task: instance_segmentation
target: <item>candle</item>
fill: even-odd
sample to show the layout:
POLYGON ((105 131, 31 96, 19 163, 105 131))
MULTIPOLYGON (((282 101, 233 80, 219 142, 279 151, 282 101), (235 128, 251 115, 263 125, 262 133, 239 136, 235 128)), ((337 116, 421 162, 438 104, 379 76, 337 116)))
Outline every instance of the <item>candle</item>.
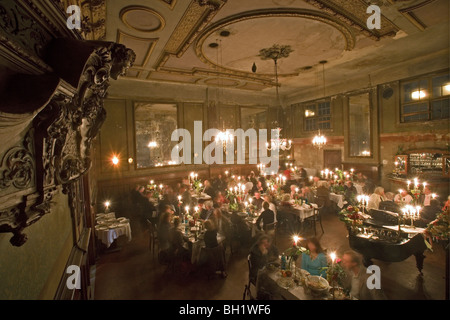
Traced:
POLYGON ((430 196, 432 196, 432 199, 434 199, 438 196, 434 193, 430 196))
POLYGON ((154 184, 154 180, 150 180, 150 184, 153 185, 154 184))
POLYGON ((227 171, 225 171, 225 175, 228 176, 229 172, 227 171))
POLYGON ((322 179, 324 176, 324 171, 322 169, 321 174, 322 179))
POLYGON ((182 196, 180 195, 178 195, 178 201, 181 202, 182 196))
POLYGON ((299 189, 300 188, 295 188, 295 192, 298 193, 299 189))
POLYGON ((407 180, 407 188, 409 191, 411 182, 410 180, 407 180))
POLYGON ((197 207, 196 205, 194 209, 196 213, 197 213, 199 209, 198 205, 197 207))
POLYGON ((111 202, 107 201, 104 203, 106 211, 108 211, 110 204, 110 203, 111 202))
POLYGON ((313 181, 313 176, 310 176, 309 179, 309 181, 313 181))
POLYGON ((337 253, 333 252, 331 254, 330 252, 330 257, 332 261, 333 266, 334 265, 336 258, 336 254, 337 253))
POLYGON ((284 176, 282 177, 283 181, 283 185, 287 184, 286 183, 286 179, 288 179, 284 176))
POLYGON ((248 208, 248 202, 247 201, 244 203, 246 208, 247 206, 248 208))
POLYGON ((427 185, 427 183, 425 182, 423 182, 423 188, 425 189, 427 185))
POLYGON ((295 236, 293 237, 295 246, 297 246, 298 240, 299 242, 299 237, 297 236, 295 236))
POLYGON ((396 167, 397 167, 399 163, 396 161, 394 162, 395 166, 396 167))
POLYGON ((252 202, 252 198, 249 198, 249 202, 251 205, 252 202))
POLYGON ((163 186, 161 183, 159 186, 159 187, 162 191, 163 186))
POLYGON ((188 213, 190 208, 188 207, 190 206, 185 206, 185 212, 188 213))

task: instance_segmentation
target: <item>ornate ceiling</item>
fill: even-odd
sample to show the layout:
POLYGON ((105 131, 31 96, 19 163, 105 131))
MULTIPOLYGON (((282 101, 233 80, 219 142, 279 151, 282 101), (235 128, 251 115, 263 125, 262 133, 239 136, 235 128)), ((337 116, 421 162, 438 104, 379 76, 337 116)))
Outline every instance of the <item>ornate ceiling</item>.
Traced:
POLYGON ((279 82, 285 95, 313 86, 321 86, 323 82, 321 61, 326 61, 327 82, 341 82, 343 76, 347 79, 386 69, 391 65, 422 56, 448 48, 448 0, 232 0, 92 0, 87 2, 97 5, 101 2, 106 13, 103 26, 104 39, 121 43, 134 50, 137 55, 135 65, 128 71, 127 78, 142 81, 179 83, 196 85, 229 87, 254 91, 273 90, 275 83, 274 60, 263 60, 258 56, 261 49, 270 47, 275 44, 288 45, 294 50, 288 57, 278 61, 279 82), (368 30, 367 21, 371 14, 366 12, 370 3, 381 6, 381 29, 368 30))

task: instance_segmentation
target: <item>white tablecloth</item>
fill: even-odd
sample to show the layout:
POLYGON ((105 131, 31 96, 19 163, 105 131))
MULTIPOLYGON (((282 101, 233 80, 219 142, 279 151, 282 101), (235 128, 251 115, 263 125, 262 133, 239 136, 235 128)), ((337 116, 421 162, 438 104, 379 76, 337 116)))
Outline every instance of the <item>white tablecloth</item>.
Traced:
POLYGON ((329 194, 329 199, 337 204, 338 207, 342 209, 346 203, 344 195, 343 195, 332 193, 329 194))
POLYGON ((295 211, 301 222, 305 219, 310 217, 314 215, 314 208, 317 208, 317 204, 305 205, 306 204, 302 205, 293 205, 293 207, 295 210, 295 211))
POLYGON ((308 294, 304 287, 296 284, 292 281, 290 281, 286 278, 282 278, 279 269, 278 271, 270 272, 265 268, 260 270, 257 277, 257 290, 264 290, 271 294, 275 300, 321 300, 329 298, 329 295, 319 296, 315 296, 308 294), (292 283, 289 287, 280 285, 284 284, 280 281, 288 281, 292 283))
POLYGON ((130 242, 132 238, 130 224, 128 219, 122 218, 117 219, 111 218, 107 218, 103 220, 97 220, 97 224, 95 227, 95 231, 97 238, 109 248, 114 241, 121 236, 126 236, 130 242))

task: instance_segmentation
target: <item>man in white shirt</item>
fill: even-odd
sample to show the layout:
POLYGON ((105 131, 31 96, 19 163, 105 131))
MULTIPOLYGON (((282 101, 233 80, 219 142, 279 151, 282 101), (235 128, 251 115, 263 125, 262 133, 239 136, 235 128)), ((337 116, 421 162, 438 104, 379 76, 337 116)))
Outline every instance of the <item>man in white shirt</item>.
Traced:
POLYGON ((422 206, 430 206, 430 203, 433 198, 432 197, 432 193, 428 186, 425 186, 423 190, 423 194, 420 199, 421 201, 422 206))
POLYGON ((400 205, 405 204, 411 204, 413 200, 412 196, 409 194, 407 190, 401 190, 401 192, 395 196, 394 201, 395 202, 400 205))

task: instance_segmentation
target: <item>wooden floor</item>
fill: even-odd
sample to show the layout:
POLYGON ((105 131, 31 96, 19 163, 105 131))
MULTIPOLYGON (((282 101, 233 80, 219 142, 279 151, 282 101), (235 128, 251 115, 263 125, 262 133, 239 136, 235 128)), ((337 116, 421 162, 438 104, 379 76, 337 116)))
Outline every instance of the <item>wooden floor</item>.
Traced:
MULTIPOLYGON (((232 254, 227 250, 227 268, 228 276, 225 280, 219 277, 207 278, 203 270, 199 269, 194 271, 188 275, 178 272, 166 272, 166 267, 159 265, 156 256, 153 258, 148 248, 148 233, 140 228, 139 224, 132 223, 133 238, 131 242, 126 242, 122 239, 118 239, 121 250, 100 255, 95 268, 94 283, 94 299, 101 300, 241 300, 245 285, 248 278, 247 256, 249 247, 241 247, 239 251, 232 254)), ((423 276, 419 275, 413 256, 401 262, 393 263, 388 263, 377 260, 372 261, 381 268, 381 286, 389 300, 445 300, 445 252, 439 245, 432 251, 426 251, 424 265, 423 276)), ((329 213, 323 216, 324 235, 317 227, 317 235, 323 247, 329 250, 336 250, 339 255, 349 248, 346 229, 344 223, 339 220, 336 214, 329 213)), ((279 237, 276 243, 281 253, 292 242, 290 237, 279 237)), ((313 230, 309 230, 302 236, 307 236, 313 230)))

